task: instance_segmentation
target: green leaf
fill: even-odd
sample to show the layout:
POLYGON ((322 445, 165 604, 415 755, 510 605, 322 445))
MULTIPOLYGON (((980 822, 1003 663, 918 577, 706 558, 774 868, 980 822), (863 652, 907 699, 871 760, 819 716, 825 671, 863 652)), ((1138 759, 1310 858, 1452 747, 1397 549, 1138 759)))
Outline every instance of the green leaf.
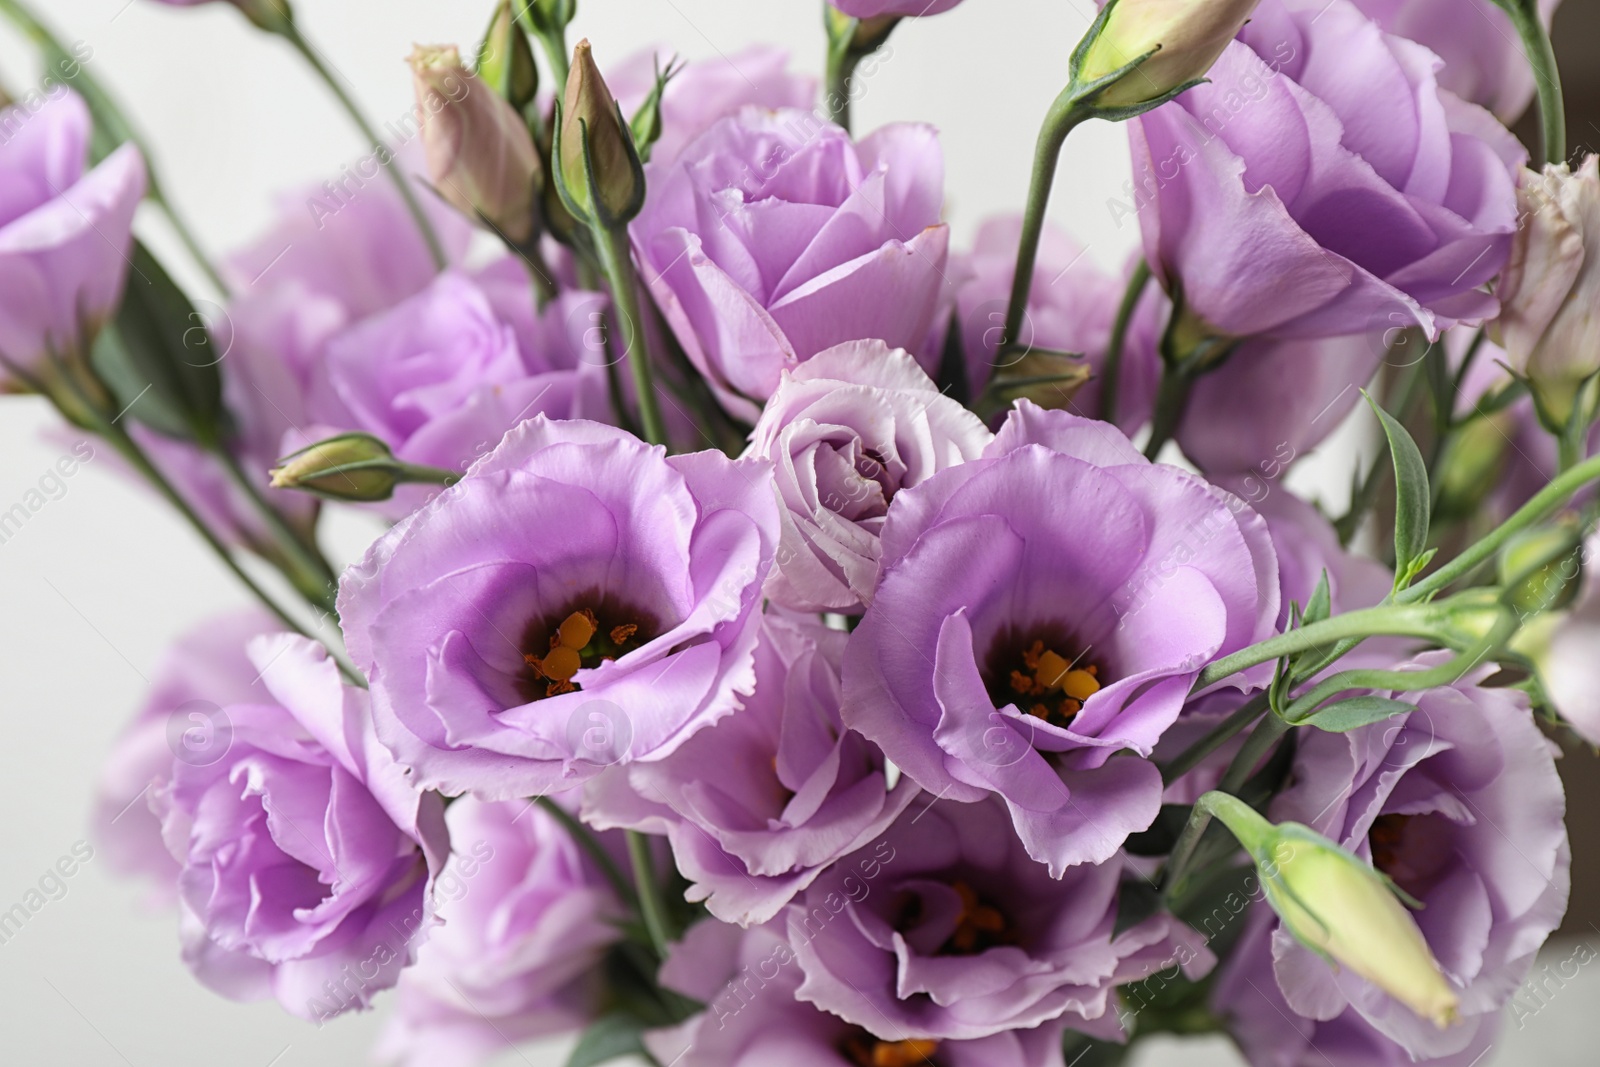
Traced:
POLYGON ((1309 599, 1301 621, 1301 625, 1309 625, 1327 620, 1331 614, 1331 603, 1330 582, 1327 570, 1324 567, 1317 585, 1309 599))
POLYGON ((162 434, 208 446, 221 442, 226 434, 219 365, 227 350, 213 339, 205 319, 147 249, 136 240, 131 253, 131 266, 123 302, 103 343, 97 344, 94 354, 95 368, 103 375, 130 416, 162 434))
POLYGON ((1415 442, 1403 426, 1383 409, 1371 396, 1367 395, 1368 401, 1377 415, 1383 428, 1393 460, 1396 482, 1395 550, 1396 591, 1404 589, 1421 569, 1416 564, 1427 546, 1432 500, 1426 464, 1415 442))
POLYGON ((1388 719, 1397 715, 1417 710, 1415 705, 1402 701, 1374 696, 1361 696, 1326 706, 1310 715, 1299 724, 1309 725, 1327 732, 1341 733, 1388 719))
POLYGON ((566 1067, 591 1067, 628 1056, 647 1056, 642 1040, 643 1027, 637 1018, 625 1013, 613 1013, 600 1018, 585 1031, 567 1061, 566 1067))

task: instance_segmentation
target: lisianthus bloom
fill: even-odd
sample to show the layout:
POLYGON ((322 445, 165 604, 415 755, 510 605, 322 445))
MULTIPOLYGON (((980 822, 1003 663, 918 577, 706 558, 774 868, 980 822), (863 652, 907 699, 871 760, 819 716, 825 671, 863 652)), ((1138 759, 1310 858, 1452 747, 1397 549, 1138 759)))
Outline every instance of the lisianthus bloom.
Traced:
MULTIPOLYGON (((1354 0, 1355 4, 1388 32, 1414 41, 1438 55, 1445 63, 1438 76, 1439 84, 1462 99, 1487 108, 1509 124, 1525 111, 1536 91, 1534 76, 1518 34, 1506 12, 1493 0, 1354 0)), ((1561 0, 1537 0, 1541 19, 1548 27, 1561 0)))
POLYGON ((350 653, 370 681, 378 733, 426 787, 498 800, 559 791, 621 761, 666 757, 697 731, 732 712, 752 687, 762 585, 772 564, 778 524, 768 465, 711 452, 670 456, 618 429, 584 421, 554 422, 540 416, 521 423, 461 479, 382 537, 342 579, 338 606, 350 653))
POLYGON ((146 189, 144 161, 135 145, 125 143, 92 170, 88 166, 92 119, 81 97, 62 88, 58 93, 0 109, 0 254, 0 381, 16 372, 33 373, 47 359, 87 353, 88 344, 119 304, 127 276, 133 214, 146 189))
POLYGON ((146 881, 153 900, 163 904, 175 901, 180 868, 162 843, 160 821, 151 811, 150 796, 169 780, 174 761, 204 765, 223 759, 231 742, 231 729, 222 707, 271 699, 246 651, 252 638, 281 630, 281 624, 260 610, 248 610, 211 618, 178 638, 159 663, 140 709, 115 742, 97 782, 92 820, 97 844, 116 871, 146 881))
POLYGON ((1411 1067, 1414 1063, 1435 1067, 1474 1067, 1482 1062, 1499 1031, 1500 1018, 1493 1014, 1483 1017, 1460 1052, 1436 1057, 1416 1057, 1364 1020, 1352 1007, 1321 1021, 1294 1014, 1273 976, 1273 927, 1277 918, 1265 904, 1256 904, 1247 914, 1245 931, 1219 972, 1211 1000, 1212 1007, 1252 1067, 1411 1067))
POLYGON ((777 567, 766 594, 778 603, 797 610, 853 611, 869 600, 878 578, 879 535, 889 506, 897 492, 927 480, 940 470, 979 456, 993 436, 969 410, 943 394, 909 354, 872 340, 837 345, 786 373, 756 424, 748 454, 773 462, 783 522, 777 567))
POLYGON ((815 1067, 1064 1067, 1062 1020, 969 1040, 938 1040, 880 1036, 795 998, 801 978, 794 951, 777 922, 745 931, 708 921, 693 926, 672 950, 659 975, 664 986, 705 1003, 708 1008, 678 1027, 647 1033, 646 1045, 658 1061, 684 1067, 727 1067, 766 1063, 815 1067))
POLYGON ((1497 303, 1481 289, 1505 264, 1517 222, 1513 173, 1526 151, 1490 114, 1437 87, 1438 60, 1419 45, 1386 34, 1348 1, 1262 0, 1251 21, 1210 71, 1210 81, 1132 123, 1136 193, 1126 211, 1139 214, 1147 260, 1169 291, 1180 293, 1186 331, 1224 338, 1263 336, 1309 338, 1384 332, 1409 324, 1435 331, 1458 321, 1493 317, 1497 303))
POLYGON ((450 848, 440 799, 418 791, 373 733, 365 691, 343 684, 336 665, 321 647, 303 637, 279 634, 252 641, 249 654, 266 690, 259 698, 222 708, 229 744, 214 763, 174 761, 170 780, 153 794, 164 839, 183 869, 179 877, 185 959, 202 983, 235 1000, 275 999, 291 1013, 316 1021, 368 1003, 376 992, 391 987, 433 925, 432 883, 450 848))
MULTIPOLYGON (((660 105, 661 135, 652 148, 651 161, 661 167, 671 164, 691 142, 720 120, 735 114, 749 104, 768 109, 811 109, 817 102, 817 83, 815 78, 789 70, 790 53, 770 45, 753 45, 736 53, 694 59, 683 63, 664 89, 660 105)), ((633 115, 654 87, 657 69, 666 65, 672 49, 645 49, 606 69, 606 82, 626 115, 633 115)))
POLYGON ((843 859, 784 910, 785 936, 804 977, 796 996, 884 1039, 976 1039, 1065 1018, 1069 1026, 1106 1038, 1122 1034, 1112 1003, 1113 987, 1176 964, 1193 977, 1201 977, 1213 961, 1200 935, 1169 915, 1148 920, 1114 935, 1122 862, 1079 865, 1058 880, 1026 854, 1010 827, 1006 809, 994 798, 970 805, 939 802, 917 803, 880 840, 843 859))
MULTIPOLYGON (((1305 823, 1369 862, 1423 906, 1413 916, 1459 998, 1460 1023, 1441 1029, 1348 970, 1337 971, 1279 927, 1272 937, 1272 955, 1280 989, 1294 1013, 1328 1021, 1349 1010, 1419 1059, 1462 1052, 1503 1007, 1528 973, 1538 950, 1560 921, 1567 903, 1570 856, 1563 820, 1565 801, 1549 745, 1533 722, 1525 698, 1516 690, 1482 688, 1479 684, 1494 668, 1486 666, 1454 685, 1407 695, 1419 710, 1346 733, 1305 732, 1300 734, 1290 788, 1272 802, 1272 819, 1305 823)), ((1416 660, 1418 670, 1439 665, 1449 653, 1427 653, 1416 660)))
POLYGON ((1385 356, 1383 332, 1306 341, 1256 340, 1242 345, 1218 367, 1196 380, 1174 435, 1185 455, 1212 478, 1247 474, 1274 480, 1343 424, 1345 417, 1362 399, 1361 390, 1372 378, 1385 356))
POLYGON ((839 667, 848 634, 826 628, 814 618, 768 610, 755 658, 756 689, 739 712, 700 732, 663 760, 614 768, 587 785, 583 814, 591 826, 622 827, 668 836, 680 871, 690 882, 689 899, 703 901, 718 920, 743 924, 766 922, 837 859, 879 837, 919 790, 908 778, 890 789, 881 752, 841 724, 839 667))
POLYGON ((454 854, 434 886, 441 925, 421 948, 416 964, 404 971, 397 989, 398 1005, 378 1046, 379 1058, 416 1066, 467 1067, 484 1062, 510 1043, 580 1028, 600 1010, 602 987, 599 966, 608 947, 619 940, 626 911, 594 863, 555 818, 530 801, 485 802, 465 796, 451 804, 446 815, 454 854))
POLYGON ((1182 708, 1203 665, 1271 634, 1279 609, 1276 565, 1266 526, 1242 501, 1176 468, 1150 463, 1112 426, 1021 402, 981 459, 956 466, 897 496, 883 528, 883 578, 845 654, 846 723, 879 745, 891 761, 935 795, 962 802, 1003 796, 1028 852, 1058 874, 1071 865, 1105 861, 1129 834, 1148 827, 1160 807, 1161 774, 1145 757, 1182 708))
MULTIPOLYGON (((463 274, 448 271, 413 297, 330 338, 313 378, 310 413, 316 423, 339 429, 366 431, 386 442, 402 461, 459 471, 496 444, 507 428, 538 413, 556 418, 585 417, 605 421, 611 418, 603 353, 585 348, 594 294, 567 290, 531 319, 534 337, 526 344, 483 287, 463 274)), ((412 487, 397 494, 388 511, 398 516, 413 510, 432 490, 412 487)), ((518 262, 506 259, 507 270, 518 274, 522 294, 531 290, 518 262)))
MULTIPOLYGON (((1128 282, 1127 274, 1101 272, 1086 256, 1086 250, 1062 230, 1047 225, 1041 239, 1026 314, 1017 340, 1020 345, 1083 355, 1094 375, 1063 406, 1077 414, 1111 421, 1131 435, 1149 419, 1161 373, 1158 345, 1169 303, 1154 284, 1147 286, 1131 320, 1121 355, 1118 408, 1114 416, 1103 409, 1102 394, 1106 358, 1114 322, 1128 282)), ((997 373, 1012 366, 1017 357, 998 353, 1021 232, 1020 218, 1000 218, 987 221, 980 229, 971 252, 955 258, 955 273, 967 275, 961 282, 958 305, 971 394, 976 397, 997 373)), ((1040 400, 1048 400, 1051 394, 1047 385, 1040 400)))
POLYGON ((1518 193, 1525 223, 1518 232, 1510 263, 1495 291, 1503 303, 1502 315, 1492 328, 1516 370, 1525 375, 1542 416, 1558 430, 1566 425, 1583 384, 1600 370, 1600 328, 1594 310, 1600 299, 1600 156, 1589 155, 1575 172, 1565 164, 1547 166, 1543 173, 1523 172, 1518 193))
POLYGON ((872 338, 898 348, 917 349, 930 334, 946 267, 949 229, 939 219, 943 196, 943 157, 931 126, 891 125, 859 141, 808 111, 749 109, 710 128, 669 165, 649 165, 649 200, 630 228, 645 280, 686 353, 732 414, 753 422, 779 383, 782 371, 842 342, 872 338))

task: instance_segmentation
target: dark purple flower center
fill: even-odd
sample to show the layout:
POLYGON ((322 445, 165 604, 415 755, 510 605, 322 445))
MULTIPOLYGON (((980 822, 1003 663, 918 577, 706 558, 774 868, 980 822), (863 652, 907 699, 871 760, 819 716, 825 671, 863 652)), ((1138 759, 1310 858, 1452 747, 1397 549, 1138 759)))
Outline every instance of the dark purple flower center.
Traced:
MULTIPOLYGON (((1002 912, 984 899, 965 881, 958 879, 948 884, 961 902, 961 909, 948 936, 934 954, 944 956, 964 956, 980 954, 988 949, 1011 943, 1009 924, 1002 912)), ((898 904, 895 925, 898 932, 905 933, 920 925, 925 919, 923 897, 916 893, 907 893, 898 904)))
POLYGON ((659 625, 646 614, 607 595, 596 592, 580 596, 566 608, 528 624, 521 645, 527 670, 520 681, 524 696, 529 702, 580 689, 573 679, 580 670, 594 668, 604 661, 617 659, 652 640, 659 633, 659 625))
POLYGON ((1437 814, 1413 815, 1390 813, 1377 816, 1368 836, 1374 867, 1388 876, 1405 892, 1422 899, 1435 884, 1454 854, 1452 827, 1449 820, 1437 814))
POLYGON ((938 1049, 939 1041, 930 1039, 883 1041, 863 1029, 855 1029, 839 1042, 838 1049, 847 1060, 858 1067, 926 1067, 934 1062, 931 1058, 938 1049))
POLYGON ((1064 632, 1032 631, 1026 634, 1011 630, 1001 634, 991 646, 983 674, 987 689, 997 708, 1013 703, 1021 710, 1058 727, 1067 727, 1089 698, 1106 684, 1099 664, 1087 660, 1087 649, 1074 652, 1079 643, 1064 632))

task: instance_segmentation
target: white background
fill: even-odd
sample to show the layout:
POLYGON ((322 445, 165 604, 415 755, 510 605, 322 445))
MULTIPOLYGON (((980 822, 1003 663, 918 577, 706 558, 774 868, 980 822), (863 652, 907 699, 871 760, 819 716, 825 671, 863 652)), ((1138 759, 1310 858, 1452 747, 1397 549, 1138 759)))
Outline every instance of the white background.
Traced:
MULTIPOLYGON (((86 831, 92 780, 111 738, 140 700, 146 678, 171 639, 215 611, 245 603, 244 595, 175 518, 96 459, 0 550, 0 911, 15 903, 86 831)), ((259 36, 222 3, 181 10, 147 0, 35 0, 65 40, 92 48, 88 69, 118 94, 146 134, 164 183, 209 248, 221 251, 257 234, 270 220, 273 196, 320 182, 363 153, 358 135, 285 47, 259 36)), ((383 1013, 342 1019, 319 1031, 270 1005, 234 1006, 197 986, 179 963, 171 917, 140 911, 136 891, 93 860, 0 951, 0 1064, 148 1067, 300 1067, 363 1064, 383 1013)), ((904 27, 855 112, 859 130, 894 119, 926 120, 942 128, 947 160, 950 215, 960 242, 986 214, 1018 208, 1037 123, 1064 78, 1067 56, 1089 21, 1090 0, 975 0, 953 13, 904 27)), ((409 113, 411 88, 403 58, 416 42, 474 45, 488 16, 488 0, 298 0, 299 19, 378 126, 409 113)), ((602 65, 649 45, 694 58, 733 53, 754 40, 785 43, 801 68, 821 74, 820 6, 810 0, 581 0, 576 34, 591 37, 602 65)), ((1089 248, 1093 262, 1119 264, 1135 242, 1132 224, 1119 231, 1106 205, 1127 178, 1126 141, 1113 127, 1090 127, 1073 135, 1053 211, 1089 248)), ((35 399, 0 398, 0 511, 19 500, 72 444, 72 436, 43 437, 53 418, 35 399)), ((1588 988, 1563 990, 1493 1062, 1589 1063, 1582 1039, 1597 1032, 1582 1006, 1600 987, 1587 975, 1588 988)), ((0 78, 16 93, 37 73, 17 39, 0 32, 0 78)), ((1235 1062, 1219 1038, 1182 1052, 1191 1067, 1235 1062)), ((369 531, 347 520, 334 526, 332 541, 342 557, 358 551, 369 531)), ((554 1050, 508 1051, 498 1064, 558 1065, 554 1050)), ((170 246, 155 219, 141 218, 142 231, 162 250, 170 246)), ((1143 1063, 1180 1062, 1173 1047, 1152 1046, 1143 1063)))

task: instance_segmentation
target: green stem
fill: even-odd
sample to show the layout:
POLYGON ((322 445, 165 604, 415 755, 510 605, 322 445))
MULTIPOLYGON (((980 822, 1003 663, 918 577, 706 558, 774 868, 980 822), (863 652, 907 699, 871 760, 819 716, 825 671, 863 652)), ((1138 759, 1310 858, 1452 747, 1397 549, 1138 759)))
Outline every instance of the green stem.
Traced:
POLYGON ((624 352, 633 376, 640 419, 645 439, 653 444, 666 445, 667 439, 653 380, 653 364, 648 331, 644 329, 638 299, 638 285, 625 226, 611 228, 595 225, 592 230, 612 292, 613 304, 622 334, 624 352))
POLYGON ((575 842, 594 862, 624 904, 637 909, 639 904, 636 892, 615 860, 590 829, 549 796, 536 797, 536 803, 561 824, 575 842))
POLYGON ((230 478, 245 494, 274 535, 276 542, 284 554, 285 576, 313 606, 331 614, 335 613, 334 594, 337 579, 330 565, 313 540, 309 541, 290 525, 281 512, 269 502, 261 489, 245 472, 232 452, 224 445, 219 445, 212 450, 230 478))
POLYGON ((1074 85, 1061 94, 1052 104, 1038 135, 1013 280, 999 353, 1002 357, 1017 344, 1031 291, 1038 250, 1061 151, 1069 134, 1079 124, 1092 116, 1090 111, 1079 106, 1074 85))
POLYGON ((1291 727, 1303 725, 1315 718, 1319 706, 1339 693, 1350 690, 1370 690, 1394 692, 1411 692, 1451 685, 1480 663, 1516 629, 1514 617, 1508 615, 1504 621, 1492 629, 1490 635, 1473 648, 1434 668, 1420 671, 1403 671, 1358 669, 1341 672, 1325 680, 1294 701, 1284 712, 1284 718, 1291 727))
POLYGON ((672 938, 649 850, 649 837, 635 831, 626 831, 628 853, 633 870, 640 914, 658 959, 665 960, 672 938))
MULTIPOLYGON (((1230 763, 1216 790, 1226 794, 1233 794, 1248 780, 1256 765, 1279 742, 1290 727, 1275 715, 1269 714, 1258 725, 1230 763)), ((1188 864, 1212 818, 1211 804, 1202 802, 1196 804, 1169 857, 1164 875, 1162 892, 1169 902, 1175 897, 1180 897, 1188 864)))
MULTIPOLYGON (((157 184, 152 173, 147 198, 160 209, 194 262, 217 291, 225 297, 231 296, 231 289, 212 263, 183 217, 166 198, 157 184)), ((148 153, 146 153, 147 168, 150 166, 148 153)))
POLYGON ((341 84, 337 75, 329 68, 293 21, 284 21, 273 30, 287 40, 330 91, 367 141, 383 159, 383 167, 395 186, 425 243, 437 270, 444 271, 448 265, 448 259, 436 233, 422 206, 410 181, 394 156, 341 84))
POLYGON ((1258 693, 1206 734, 1161 768, 1164 783, 1170 785, 1194 769, 1220 747, 1258 719, 1268 710, 1269 702, 1267 693, 1258 693))
MULTIPOLYGON (((1387 635, 1439 640, 1445 636, 1443 613, 1436 606, 1414 603, 1392 603, 1343 614, 1272 637, 1214 662, 1202 671, 1195 684, 1196 692, 1257 665, 1345 640, 1387 635)), ((1402 598, 1418 587, 1414 585, 1402 598)))
POLYGON ((1520 532, 1542 521, 1560 509, 1572 495, 1589 483, 1600 478, 1600 457, 1594 457, 1575 465, 1560 474, 1501 525, 1432 573, 1397 595, 1396 600, 1402 604, 1415 604, 1432 596, 1494 557, 1507 541, 1520 532))
POLYGON ((849 132, 851 128, 852 112, 850 93, 850 83, 859 59, 850 48, 859 20, 853 18, 843 19, 835 12, 825 7, 825 17, 829 34, 826 64, 825 104, 830 121, 849 132))
POLYGON ((1102 371, 1101 418, 1117 426, 1120 394, 1120 371, 1127 336, 1134 313, 1152 275, 1147 261, 1141 259, 1130 278, 1114 322, 1102 371))
POLYGON ((1164 367, 1156 398, 1151 427, 1151 435, 1145 446, 1144 453, 1147 458, 1154 461, 1175 432, 1183 416, 1194 381, 1194 375, 1186 369, 1167 363, 1164 367))
POLYGON ((1537 0, 1498 0, 1508 13, 1522 41, 1535 78, 1541 124, 1542 143, 1540 157, 1547 163, 1562 163, 1567 158, 1567 139, 1564 96, 1558 65, 1550 37, 1539 14, 1537 0))

